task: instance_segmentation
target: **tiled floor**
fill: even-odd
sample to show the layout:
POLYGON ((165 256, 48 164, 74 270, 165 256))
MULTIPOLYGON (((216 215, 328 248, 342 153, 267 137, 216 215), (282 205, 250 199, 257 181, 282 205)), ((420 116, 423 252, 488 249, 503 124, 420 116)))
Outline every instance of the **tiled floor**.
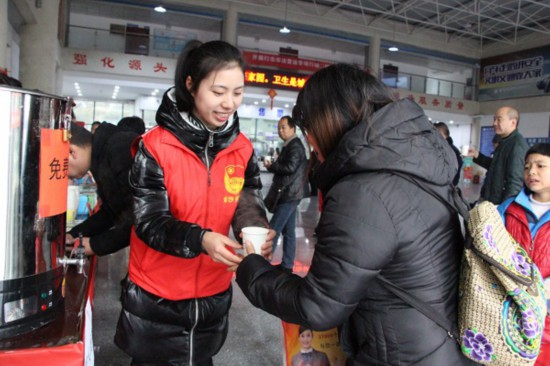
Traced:
MULTIPOLYGON (((282 328, 280 320, 252 306, 244 296, 235 282, 233 285, 234 293, 232 306, 230 311, 229 332, 225 345, 214 359, 215 366, 246 366, 250 365, 277 366, 283 365, 283 351, 282 328)), ((119 297, 120 293, 120 281, 125 275, 127 271, 128 249, 111 255, 99 258, 95 284, 95 295, 93 319, 93 332, 95 355, 95 366, 108 366, 130 365, 130 358, 114 345, 113 340, 116 325, 120 309, 119 297)), ((304 274, 309 267, 314 248, 315 239, 313 233, 319 217, 317 196, 302 200, 299 209, 299 214, 297 220, 297 247, 294 270, 297 274, 304 274)), ((262 179, 264 186, 264 190, 268 190, 271 180, 271 174, 263 172, 262 179)), ((272 261, 275 264, 280 262, 283 245, 279 245, 272 261)))

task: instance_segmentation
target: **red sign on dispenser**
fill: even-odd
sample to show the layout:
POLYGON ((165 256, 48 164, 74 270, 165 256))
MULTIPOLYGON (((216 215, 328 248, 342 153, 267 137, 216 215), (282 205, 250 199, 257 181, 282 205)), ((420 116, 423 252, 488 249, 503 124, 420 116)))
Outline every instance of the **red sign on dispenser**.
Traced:
POLYGON ((66 211, 67 206, 68 176, 69 141, 64 138, 63 130, 41 129, 40 144, 39 188, 39 195, 38 212, 40 217, 47 217, 60 214, 66 211))

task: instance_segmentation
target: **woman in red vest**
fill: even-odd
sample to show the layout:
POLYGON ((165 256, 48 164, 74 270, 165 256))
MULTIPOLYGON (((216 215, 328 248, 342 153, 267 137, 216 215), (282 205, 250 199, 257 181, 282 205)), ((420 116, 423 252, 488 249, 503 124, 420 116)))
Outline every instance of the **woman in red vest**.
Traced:
MULTIPOLYGON (((122 307, 114 342, 132 357, 132 365, 212 365, 212 356, 218 352, 227 337, 228 321, 227 316, 231 301, 231 273, 228 268, 237 266, 242 258, 233 252, 242 246, 228 237, 231 225, 237 238, 243 226, 268 226, 261 194, 260 174, 252 144, 240 131, 237 110, 243 99, 244 75, 243 61, 239 50, 223 41, 194 42, 183 51, 178 60, 174 87, 166 92, 156 115, 157 126, 145 134, 135 144, 135 160, 129 179, 134 193, 135 224, 131 237, 128 279, 123 286, 122 307)), ((270 255, 274 231, 270 231, 262 255, 270 255)))

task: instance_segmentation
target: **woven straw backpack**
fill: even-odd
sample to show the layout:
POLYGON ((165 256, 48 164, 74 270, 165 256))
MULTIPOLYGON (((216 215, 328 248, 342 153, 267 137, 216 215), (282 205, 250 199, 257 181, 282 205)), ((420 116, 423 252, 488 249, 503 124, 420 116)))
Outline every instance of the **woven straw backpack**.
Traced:
POLYGON ((394 294, 432 320, 447 331, 448 336, 456 340, 465 356, 481 364, 504 366, 533 366, 539 353, 547 309, 546 304, 546 295, 542 278, 538 269, 524 249, 509 234, 495 206, 489 202, 482 202, 469 211, 458 189, 451 191, 451 202, 444 200, 428 187, 409 177, 401 174, 395 174, 417 185, 422 189, 455 210, 467 224, 466 235, 459 284, 458 333, 455 324, 424 301, 381 276, 377 278, 394 294))
POLYGON ((472 246, 464 250, 459 289, 459 339, 462 351, 467 357, 479 363, 494 365, 533 365, 539 353, 546 313, 546 296, 542 278, 537 267, 532 262, 526 251, 508 233, 495 206, 489 202, 484 202, 471 209, 468 221, 468 230, 472 240, 472 246))

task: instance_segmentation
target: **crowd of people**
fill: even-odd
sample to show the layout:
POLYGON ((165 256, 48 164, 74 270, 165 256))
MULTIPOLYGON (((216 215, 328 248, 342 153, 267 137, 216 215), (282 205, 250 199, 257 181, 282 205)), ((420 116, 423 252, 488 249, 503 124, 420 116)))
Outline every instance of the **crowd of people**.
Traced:
MULTIPOLYGON (((352 365, 471 365, 456 342, 437 324, 393 294, 380 280, 381 276, 426 301, 456 325, 458 315, 458 288, 463 242, 458 214, 446 202, 459 179, 463 156, 453 144, 446 124, 432 124, 420 106, 409 99, 397 100, 378 79, 361 68, 347 64, 333 64, 314 73, 300 91, 291 116, 281 117, 277 129, 283 144, 276 160, 262 162, 273 175, 269 206, 273 214, 269 220, 261 190, 260 170, 251 141, 240 130, 238 111, 244 92, 244 61, 238 49, 224 41, 190 42, 178 58, 173 87, 165 92, 156 115, 156 126, 145 133, 145 126, 133 117, 114 124, 94 122, 93 133, 75 124, 71 129, 69 175, 75 179, 91 171, 96 181, 102 209, 67 233, 67 244, 82 236, 87 254, 105 255, 130 245, 128 276, 122 281, 121 310, 114 342, 132 358, 132 365, 213 365, 212 358, 224 344, 228 331, 228 314, 232 298, 232 277, 252 304, 287 322, 300 324, 301 352, 292 359, 292 365, 330 365, 326 355, 311 348, 312 331, 339 327, 341 345, 352 365), (307 182, 313 181, 320 193, 321 213, 316 232, 315 250, 308 273, 302 277, 292 273, 296 246, 296 214, 299 201, 310 194, 307 182), (260 254, 241 238, 242 227, 256 226, 270 229, 260 254), (276 265, 271 261, 282 235, 282 262, 276 265), (297 135, 298 127, 305 134, 307 149, 297 135), (243 244, 250 254, 242 255, 243 244)), ((526 248, 544 276, 550 276, 550 229, 550 144, 538 144, 529 148, 518 130, 519 111, 508 106, 496 110, 493 126, 499 139, 492 158, 470 148, 467 155, 488 171, 481 199, 497 204, 510 233, 526 248)), ((550 341, 549 328, 543 341, 550 341)))

